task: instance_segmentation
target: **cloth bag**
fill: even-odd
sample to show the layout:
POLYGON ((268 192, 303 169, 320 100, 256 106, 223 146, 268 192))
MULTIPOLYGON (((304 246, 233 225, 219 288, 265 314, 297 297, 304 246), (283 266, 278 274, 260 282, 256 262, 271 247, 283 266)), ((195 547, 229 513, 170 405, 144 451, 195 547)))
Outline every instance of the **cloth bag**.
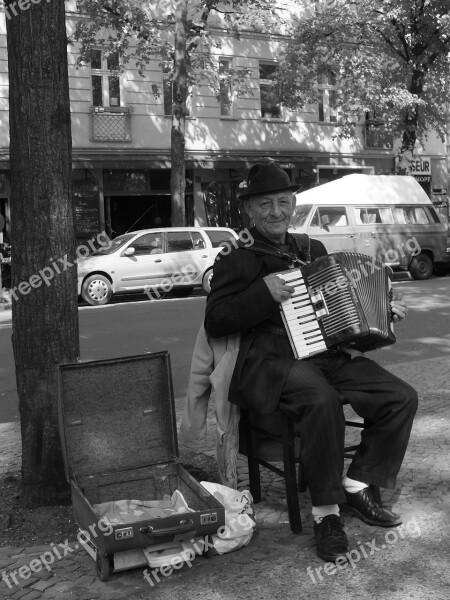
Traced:
POLYGON ((246 546, 250 541, 256 526, 255 510, 251 493, 247 490, 239 491, 232 488, 215 483, 202 481, 201 485, 223 505, 225 509, 225 525, 219 529, 217 533, 210 536, 214 549, 217 554, 222 554, 236 550, 246 546))

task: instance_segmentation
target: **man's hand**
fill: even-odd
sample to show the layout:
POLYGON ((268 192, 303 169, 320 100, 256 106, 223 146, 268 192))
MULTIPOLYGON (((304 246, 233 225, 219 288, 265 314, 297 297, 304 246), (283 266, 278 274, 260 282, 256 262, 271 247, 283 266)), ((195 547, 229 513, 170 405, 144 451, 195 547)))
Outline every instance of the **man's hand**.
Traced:
POLYGON ((393 293, 393 296, 391 302, 391 310, 393 314, 392 320, 395 322, 403 320, 406 316, 407 309, 406 304, 403 300, 401 294, 397 293, 393 293))
POLYGON ((271 274, 263 278, 274 300, 278 303, 285 301, 290 298, 292 294, 295 290, 295 287, 287 285, 283 279, 274 274, 271 274))

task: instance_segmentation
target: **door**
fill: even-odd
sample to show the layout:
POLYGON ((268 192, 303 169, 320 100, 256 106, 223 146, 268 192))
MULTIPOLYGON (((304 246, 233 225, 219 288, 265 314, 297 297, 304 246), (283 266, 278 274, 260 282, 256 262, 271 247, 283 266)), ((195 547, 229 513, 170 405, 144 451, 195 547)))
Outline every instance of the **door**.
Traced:
POLYGON ((329 253, 341 251, 348 252, 355 252, 355 240, 354 227, 350 223, 347 212, 346 206, 318 206, 313 213, 308 230, 310 237, 318 239, 322 242, 329 253))
POLYGON ((116 278, 116 292, 120 289, 142 289, 148 286, 153 286, 159 284, 166 277, 164 261, 163 246, 163 234, 158 232, 152 232, 140 236, 131 242, 123 252, 119 255, 115 266, 116 278), (134 248, 134 253, 128 256, 124 254, 129 248, 134 248))
POLYGON ((384 261, 394 264, 398 262, 398 258, 393 260, 389 258, 389 254, 399 241, 398 233, 399 229, 394 223, 394 218, 391 207, 387 206, 357 206, 352 208, 354 212, 356 226, 355 229, 356 235, 355 240, 357 252, 367 255, 376 257, 384 261))
POLYGON ((166 233, 166 253, 164 257, 164 263, 165 271, 172 282, 174 286, 193 285, 201 284, 202 274, 209 264, 209 254, 206 243, 202 235, 199 231, 180 231, 174 230, 166 233))

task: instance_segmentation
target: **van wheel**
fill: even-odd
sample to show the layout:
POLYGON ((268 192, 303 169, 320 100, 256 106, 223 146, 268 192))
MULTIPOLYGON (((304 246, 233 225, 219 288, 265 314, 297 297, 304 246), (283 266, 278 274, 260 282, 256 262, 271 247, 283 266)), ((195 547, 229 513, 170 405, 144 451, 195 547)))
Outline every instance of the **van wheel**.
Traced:
POLYGON ((110 578, 111 570, 111 560, 112 556, 110 555, 104 554, 97 550, 96 565, 97 574, 101 582, 109 581, 107 580, 110 578))
POLYGON ((422 253, 413 258, 409 267, 410 275, 416 280, 425 280, 429 278, 433 272, 434 265, 432 259, 427 255, 422 253))

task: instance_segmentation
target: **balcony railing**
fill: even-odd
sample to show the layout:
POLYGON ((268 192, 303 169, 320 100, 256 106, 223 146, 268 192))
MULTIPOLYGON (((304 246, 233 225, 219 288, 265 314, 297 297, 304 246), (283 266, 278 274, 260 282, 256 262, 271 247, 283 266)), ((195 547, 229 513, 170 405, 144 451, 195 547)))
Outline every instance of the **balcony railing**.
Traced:
POLYGON ((91 110, 91 141, 100 142, 132 142, 131 121, 132 108, 128 107, 93 107, 91 110))

